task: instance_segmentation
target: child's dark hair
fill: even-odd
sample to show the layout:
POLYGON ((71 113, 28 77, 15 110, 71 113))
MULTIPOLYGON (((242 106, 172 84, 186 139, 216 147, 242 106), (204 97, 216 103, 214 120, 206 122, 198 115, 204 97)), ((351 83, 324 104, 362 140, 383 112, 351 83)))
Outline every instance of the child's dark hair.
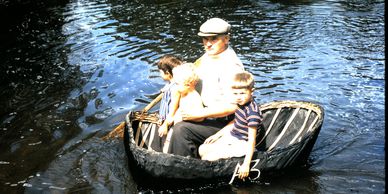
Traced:
POLYGON ((159 60, 157 64, 158 68, 159 69, 163 71, 163 72, 167 74, 167 73, 173 76, 173 74, 172 69, 177 66, 182 64, 183 62, 180 58, 170 55, 165 55, 159 60))

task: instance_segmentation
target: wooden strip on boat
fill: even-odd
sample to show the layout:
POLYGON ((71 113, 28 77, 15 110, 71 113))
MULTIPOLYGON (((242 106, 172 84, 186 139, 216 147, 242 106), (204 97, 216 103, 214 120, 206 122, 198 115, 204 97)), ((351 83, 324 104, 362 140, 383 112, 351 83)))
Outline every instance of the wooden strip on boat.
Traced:
POLYGON ((299 137, 306 125, 310 115, 312 111, 313 110, 309 109, 304 121, 303 125, 301 127, 298 132, 295 136, 290 142, 289 145, 293 144, 295 140, 299 137))
POLYGON ((142 124, 144 122, 140 121, 137 129, 136 134, 135 141, 136 145, 139 145, 139 140, 142 124))
POLYGON ((145 130, 144 134, 141 141, 140 147, 143 147, 145 143, 145 139, 146 140, 148 135, 151 130, 152 126, 150 123, 145 130))
POLYGON ((264 139, 266 139, 267 136, 271 130, 276 120, 279 115, 282 108, 278 108, 273 118, 272 119, 272 120, 270 124, 270 125, 266 131, 264 137, 259 141, 260 142, 256 144, 256 146, 260 145, 264 139))
POLYGON ((151 147, 154 137, 156 128, 156 124, 152 123, 150 123, 151 127, 152 127, 150 137, 148 144, 148 150, 153 150, 151 147))
POLYGON ((173 128, 170 128, 167 134, 165 142, 163 146, 162 151, 163 153, 167 153, 168 151, 168 149, 170 142, 173 131, 173 128))
POLYGON ((309 129, 308 130, 309 133, 313 128, 313 127, 318 120, 319 116, 317 115, 315 119, 311 124, 309 129))
POLYGON ((299 111, 300 109, 300 107, 299 107, 295 109, 292 115, 288 121, 287 122, 281 133, 276 139, 273 143, 268 149, 268 151, 272 150, 280 140, 285 133, 289 126, 292 122, 295 117, 299 111))

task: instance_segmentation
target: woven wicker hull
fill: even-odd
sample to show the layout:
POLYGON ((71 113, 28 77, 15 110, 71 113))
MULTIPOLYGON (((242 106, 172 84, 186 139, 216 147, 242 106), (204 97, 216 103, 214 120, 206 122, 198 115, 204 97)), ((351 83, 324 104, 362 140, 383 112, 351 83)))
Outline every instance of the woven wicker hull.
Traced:
MULTIPOLYGON (((316 140, 322 125, 324 114, 322 107, 314 103, 301 101, 277 101, 259 105, 264 117, 263 122, 265 133, 257 137, 257 150, 254 154, 251 166, 263 172, 282 170, 293 166, 306 164, 308 158, 316 140)), ((214 162, 204 161, 199 159, 168 154, 154 151, 150 145, 153 133, 157 132, 157 113, 151 113, 131 112, 126 115, 126 124, 124 132, 124 140, 130 168, 135 180, 148 182, 156 180, 160 183, 171 181, 186 181, 192 183, 196 181, 218 181, 225 180, 229 181, 232 177, 238 163, 242 164, 243 158, 222 159, 214 162)), ((249 173, 254 176, 256 173, 249 173)))

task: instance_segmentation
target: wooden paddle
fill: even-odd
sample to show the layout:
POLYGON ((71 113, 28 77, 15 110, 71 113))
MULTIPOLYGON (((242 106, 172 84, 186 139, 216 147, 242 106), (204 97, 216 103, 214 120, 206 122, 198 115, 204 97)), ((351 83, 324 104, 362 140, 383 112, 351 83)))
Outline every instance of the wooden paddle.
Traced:
MULTIPOLYGON (((118 137, 118 138, 122 139, 123 137, 123 131, 125 126, 125 122, 126 121, 122 122, 115 128, 105 136, 101 139, 106 140, 118 137)), ((163 95, 163 92, 162 92, 145 107, 142 111, 143 112, 147 112, 149 110, 156 104, 160 101, 163 95)))

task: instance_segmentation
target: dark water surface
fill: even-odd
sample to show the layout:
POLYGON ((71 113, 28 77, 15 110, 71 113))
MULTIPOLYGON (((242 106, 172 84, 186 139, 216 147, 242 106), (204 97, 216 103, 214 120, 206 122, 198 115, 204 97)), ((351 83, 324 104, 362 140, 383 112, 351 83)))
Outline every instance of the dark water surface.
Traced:
POLYGON ((310 168, 302 171, 283 174, 274 179, 242 186, 212 185, 195 188, 183 188, 169 192, 223 193, 385 193, 385 37, 384 0, 358 1, 354 0, 236 1, 162 1, 80 0, 72 0, 64 6, 55 6, 47 10, 47 14, 29 13, 22 21, 10 29, 16 35, 0 47, 1 82, 0 89, 0 193, 124 193, 153 192, 146 188, 138 188, 129 171, 123 145, 120 140, 104 141, 100 139, 120 122, 129 110, 142 108, 150 101, 164 84, 154 64, 164 54, 174 54, 192 62, 202 54, 201 40, 196 36, 200 24, 210 17, 222 17, 233 25, 232 45, 249 71, 254 73, 256 81, 256 101, 260 103, 284 99, 314 101, 325 107, 325 120, 310 158, 310 168))

